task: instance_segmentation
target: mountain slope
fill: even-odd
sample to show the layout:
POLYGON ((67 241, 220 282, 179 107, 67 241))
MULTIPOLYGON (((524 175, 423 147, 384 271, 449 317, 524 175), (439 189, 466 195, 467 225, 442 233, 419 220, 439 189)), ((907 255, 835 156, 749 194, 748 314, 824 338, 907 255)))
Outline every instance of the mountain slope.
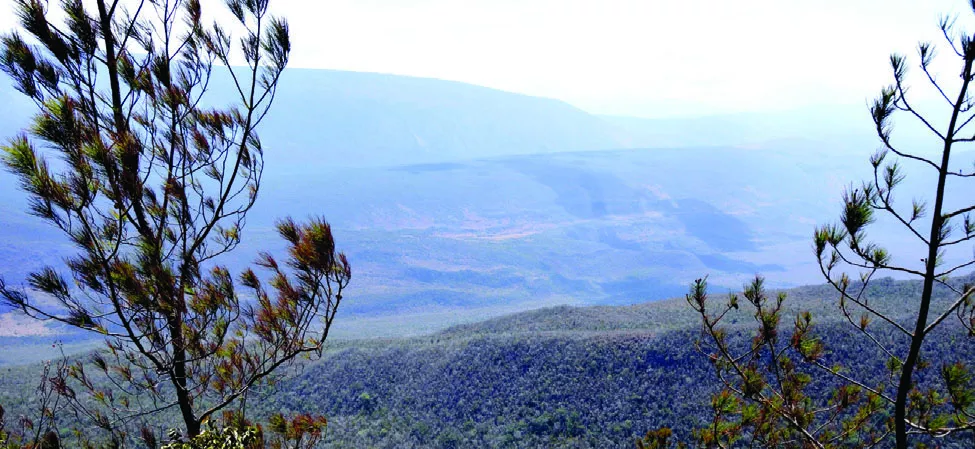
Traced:
POLYGON ((260 132, 266 142, 270 170, 287 171, 294 165, 309 164, 336 166, 379 166, 450 161, 507 155, 620 148, 625 145, 617 130, 599 118, 561 101, 506 92, 458 82, 380 74, 324 70, 288 69, 283 76, 274 106, 260 132))

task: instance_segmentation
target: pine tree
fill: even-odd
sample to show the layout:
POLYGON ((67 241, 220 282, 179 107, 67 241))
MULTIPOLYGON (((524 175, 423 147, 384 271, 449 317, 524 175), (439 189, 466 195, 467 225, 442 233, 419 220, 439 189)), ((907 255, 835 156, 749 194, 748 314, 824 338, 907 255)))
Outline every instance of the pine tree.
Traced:
POLYGON ((263 252, 257 264, 268 272, 263 277, 248 269, 237 278, 216 262, 239 245, 247 213, 255 205, 262 178, 264 150, 256 131, 271 106, 291 49, 287 23, 268 14, 268 0, 227 0, 229 23, 206 25, 201 0, 61 0, 57 14, 43 0, 15 0, 22 31, 1 36, 0 67, 13 78, 17 89, 35 102, 39 110, 26 132, 2 147, 2 161, 17 176, 30 199, 30 212, 62 230, 78 250, 62 267, 47 267, 28 276, 29 288, 16 288, 0 280, 0 297, 31 316, 105 335, 108 349, 70 370, 76 383, 60 385, 60 392, 83 407, 78 389, 86 391, 109 411, 91 415, 105 429, 165 409, 178 409, 187 437, 200 434, 201 424, 238 404, 247 392, 300 355, 320 355, 351 274, 348 261, 336 248, 329 225, 319 217, 301 225, 287 218, 276 227, 290 247, 287 263, 263 252), (230 84, 238 99, 230 107, 213 107, 208 93, 219 77, 230 84), (113 385, 114 392, 99 391, 85 372, 93 367, 113 385), (51 297, 54 303, 36 300, 39 293, 51 297))
POLYGON ((727 447, 743 437, 770 447, 858 447, 893 446, 902 449, 952 435, 975 437, 975 392, 969 360, 928 359, 924 352, 926 338, 946 338, 944 332, 959 340, 975 336, 975 286, 950 278, 975 265, 970 245, 975 235, 969 184, 975 171, 957 164, 962 146, 975 141, 975 104, 970 91, 975 72, 975 35, 954 32, 954 20, 943 19, 940 28, 958 64, 959 83, 946 83, 933 73, 934 48, 928 42, 918 45, 919 66, 943 108, 944 123, 937 122, 930 112, 923 113, 908 95, 906 58, 895 54, 890 57, 894 84, 884 88, 870 110, 883 148, 870 158, 874 178, 845 191, 840 222, 816 229, 813 247, 823 275, 837 293, 840 313, 864 344, 883 356, 888 376, 871 376, 828 361, 829 349, 815 330, 813 318, 808 312, 798 315, 788 330, 782 327, 784 295, 770 299, 759 276, 745 288, 743 301, 733 294, 727 303, 716 307, 708 297, 704 278, 695 282, 686 300, 700 315, 707 336, 702 344, 725 387, 713 430, 703 429, 700 442, 709 447, 727 447), (923 287, 907 316, 886 314, 869 291, 873 279, 891 274, 918 279, 923 287), (891 252, 869 239, 867 232, 879 217, 888 219, 925 248, 923 254, 911 255, 902 248, 897 260, 891 252), (938 147, 932 152, 905 149, 893 136, 892 119, 897 114, 920 123, 938 147), (757 327, 749 344, 734 343, 723 322, 740 307, 752 313, 757 327), (894 195, 904 180, 907 165, 914 174, 932 180, 927 200, 915 199, 906 204, 894 195), (813 373, 834 377, 839 386, 825 396, 810 388, 813 373), (920 381, 919 371, 928 370, 928 381, 920 381), (935 301, 936 289, 948 299, 935 301))

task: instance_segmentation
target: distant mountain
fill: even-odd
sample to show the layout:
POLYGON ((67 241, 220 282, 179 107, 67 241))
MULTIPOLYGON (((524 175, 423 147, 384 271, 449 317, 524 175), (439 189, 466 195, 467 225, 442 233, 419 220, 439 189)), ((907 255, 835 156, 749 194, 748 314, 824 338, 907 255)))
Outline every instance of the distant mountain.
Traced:
MULTIPOLYGON (((274 105, 259 130, 265 145, 270 170, 285 171, 295 164, 323 166, 381 166, 437 162, 509 155, 623 148, 627 142, 618 129, 599 118, 562 101, 507 92, 459 82, 373 73, 310 69, 287 69, 282 76, 274 105)), ((35 111, 34 105, 13 88, 9 79, 3 76, 0 80, 0 100, 5 105, 0 111, 0 138, 5 139, 21 131, 35 111)), ((215 70, 206 101, 221 105, 236 98, 236 90, 227 71, 215 70)))
MULTIPOLYGON (((769 147, 770 143, 797 140, 818 143, 817 147, 824 150, 876 147, 876 138, 867 105, 806 107, 793 110, 712 115, 705 111, 695 117, 667 117, 668 110, 654 111, 662 119, 595 115, 559 100, 513 93, 459 82, 385 74, 314 69, 287 69, 282 76, 274 106, 259 130, 265 143, 270 170, 282 172, 298 166, 327 167, 369 167, 449 162, 502 156, 632 148, 677 148, 718 146, 769 147)), ((6 77, 0 83, 0 139, 18 134, 35 111, 33 104, 14 89, 6 77)), ((237 97, 228 72, 215 70, 207 100, 220 105, 237 97)), ((895 135, 918 143, 926 130, 909 120, 898 121, 895 135)))
POLYGON ((297 163, 330 166, 380 166, 451 161, 508 155, 622 148, 626 142, 616 129, 599 118, 559 100, 516 94, 458 82, 382 74, 289 68, 282 77, 275 105, 261 130, 269 153, 270 169, 286 171, 297 163))
MULTIPOLYGON (((736 146, 754 148, 767 148, 776 142, 793 141, 803 141, 816 144, 820 151, 831 151, 875 147, 877 140, 869 110, 866 106, 852 106, 809 107, 775 112, 754 112, 718 115, 703 114, 691 117, 651 118, 604 116, 599 117, 616 128, 627 140, 627 147, 646 148, 672 148, 718 146, 736 146)), ((908 134, 915 136, 917 129, 910 129, 908 134)))
MULTIPOLYGON (((867 104, 813 106, 781 111, 712 115, 703 110, 697 117, 647 118, 594 115, 559 100, 522 95, 459 82, 370 73, 301 69, 288 69, 283 76, 276 105, 261 132, 267 142, 269 169, 285 172, 315 159, 315 166, 345 167, 382 166, 460 161, 503 156, 633 148, 679 148, 720 147, 777 148, 779 142, 809 141, 818 151, 835 152, 877 148, 877 138, 867 104)), ((911 144, 926 143, 923 127, 908 120, 900 120, 894 136, 911 144)), ((227 89, 229 83, 217 83, 218 89, 227 89)), ((668 111, 656 111, 656 115, 666 117, 668 111)))

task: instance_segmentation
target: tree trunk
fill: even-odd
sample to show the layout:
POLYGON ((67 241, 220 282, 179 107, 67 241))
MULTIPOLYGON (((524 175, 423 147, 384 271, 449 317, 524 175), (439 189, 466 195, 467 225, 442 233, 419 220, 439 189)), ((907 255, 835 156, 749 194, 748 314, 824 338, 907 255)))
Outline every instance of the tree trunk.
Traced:
POLYGON ((913 387, 913 372, 917 364, 925 335, 933 290, 942 235, 941 231, 944 221, 942 214, 946 181, 948 173, 950 156, 959 114, 966 101, 968 87, 971 80, 972 59, 967 57, 962 75, 963 81, 956 101, 945 137, 934 206, 932 213, 931 227, 928 243, 928 253, 926 261, 921 300, 909 351, 904 363, 899 381, 895 403, 895 424, 896 448, 901 449, 908 449, 907 397, 913 387))

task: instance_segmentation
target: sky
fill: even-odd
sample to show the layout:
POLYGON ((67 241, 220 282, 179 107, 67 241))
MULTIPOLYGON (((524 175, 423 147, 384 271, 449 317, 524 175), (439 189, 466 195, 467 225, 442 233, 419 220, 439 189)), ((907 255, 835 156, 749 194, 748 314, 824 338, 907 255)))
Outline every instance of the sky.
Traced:
MULTIPOLYGON (((581 0, 272 0, 272 9, 290 22, 294 49, 290 66, 387 73, 460 81, 513 92, 561 99, 592 113, 652 117, 786 110, 813 105, 864 104, 890 81, 889 54, 894 51, 914 56, 917 41, 941 42, 938 24, 941 14, 959 15, 959 24, 975 31, 975 16, 966 0, 581 0)), ((14 24, 9 8, 0 13, 0 28, 8 29, 14 24)), ((220 0, 203 0, 204 8, 223 8, 220 0)))

